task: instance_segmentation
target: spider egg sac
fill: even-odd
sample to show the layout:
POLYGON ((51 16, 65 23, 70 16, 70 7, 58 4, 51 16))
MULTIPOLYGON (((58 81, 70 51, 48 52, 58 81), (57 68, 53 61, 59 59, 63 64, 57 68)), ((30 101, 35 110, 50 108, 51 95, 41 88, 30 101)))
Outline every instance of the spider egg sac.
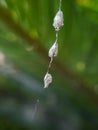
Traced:
POLYGON ((49 55, 48 53, 49 57, 51 57, 52 58, 57 56, 58 52, 58 43, 56 41, 49 50, 49 55))
POLYGON ((52 77, 51 74, 47 73, 46 74, 44 78, 44 88, 47 88, 52 81, 52 77))
POLYGON ((62 27, 64 25, 63 21, 64 23, 63 13, 60 9, 56 14, 54 18, 53 25, 56 31, 59 31, 60 27, 62 27))

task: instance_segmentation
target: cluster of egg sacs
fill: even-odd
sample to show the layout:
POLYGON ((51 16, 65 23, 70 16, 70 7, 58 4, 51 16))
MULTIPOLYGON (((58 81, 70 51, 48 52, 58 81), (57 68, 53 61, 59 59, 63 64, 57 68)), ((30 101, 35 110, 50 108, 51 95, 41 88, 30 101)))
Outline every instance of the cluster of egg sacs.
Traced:
MULTIPOLYGON (((58 32, 63 25, 64 25, 63 21, 64 21, 63 17, 63 13, 60 8, 59 10, 56 14, 54 18, 53 25, 54 28, 57 34, 57 36, 55 41, 52 46, 49 50, 49 51, 48 55, 51 59, 50 63, 53 59, 53 58, 57 56, 58 52, 58 37, 57 39, 58 35, 58 32)), ((52 81, 52 76, 53 75, 49 74, 49 72, 47 72, 44 78, 44 88, 47 88, 52 81)))

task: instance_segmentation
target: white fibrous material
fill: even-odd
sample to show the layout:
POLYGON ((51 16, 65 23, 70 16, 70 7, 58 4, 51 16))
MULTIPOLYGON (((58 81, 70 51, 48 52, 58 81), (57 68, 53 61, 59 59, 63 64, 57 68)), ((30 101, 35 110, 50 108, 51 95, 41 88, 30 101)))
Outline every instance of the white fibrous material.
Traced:
POLYGON ((57 56, 58 52, 58 43, 56 41, 52 46, 49 51, 49 55, 48 53, 49 57, 51 57, 52 58, 57 56))
POLYGON ((63 13, 60 9, 56 14, 54 18, 54 20, 53 25, 56 31, 59 31, 60 27, 61 27, 65 24, 64 23, 63 13))
POLYGON ((44 78, 44 88, 47 88, 52 81, 52 77, 51 74, 47 73, 46 74, 44 78))

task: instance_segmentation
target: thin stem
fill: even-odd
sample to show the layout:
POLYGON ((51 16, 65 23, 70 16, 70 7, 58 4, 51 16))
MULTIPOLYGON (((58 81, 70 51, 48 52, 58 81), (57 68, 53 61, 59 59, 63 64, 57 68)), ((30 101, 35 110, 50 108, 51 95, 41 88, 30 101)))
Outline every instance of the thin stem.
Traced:
POLYGON ((58 31, 56 31, 56 44, 58 40, 58 31))
POLYGON ((38 109, 39 99, 37 99, 36 104, 35 103, 33 114, 32 119, 34 119, 37 113, 38 109))
POLYGON ((53 57, 51 57, 50 61, 48 66, 47 73, 49 73, 49 69, 51 68, 51 65, 53 61, 53 57))
POLYGON ((62 0, 60 0, 59 6, 59 10, 61 10, 62 2, 62 0))

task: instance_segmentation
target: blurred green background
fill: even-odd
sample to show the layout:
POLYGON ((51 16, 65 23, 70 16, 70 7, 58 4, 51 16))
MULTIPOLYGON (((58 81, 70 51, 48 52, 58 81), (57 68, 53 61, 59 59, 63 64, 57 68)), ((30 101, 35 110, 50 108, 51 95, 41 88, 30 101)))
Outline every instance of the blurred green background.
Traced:
POLYGON ((64 15, 64 24, 63 28, 59 31, 59 52, 58 56, 54 61, 51 68, 50 72, 53 77, 53 81, 48 89, 43 89, 43 79, 46 72, 49 61, 48 54, 48 49, 51 47, 55 40, 55 33, 54 29, 52 25, 54 16, 58 10, 59 4, 59 0, 0 0, 0 130, 67 130, 98 130, 98 0, 62 0, 62 8, 64 15))

